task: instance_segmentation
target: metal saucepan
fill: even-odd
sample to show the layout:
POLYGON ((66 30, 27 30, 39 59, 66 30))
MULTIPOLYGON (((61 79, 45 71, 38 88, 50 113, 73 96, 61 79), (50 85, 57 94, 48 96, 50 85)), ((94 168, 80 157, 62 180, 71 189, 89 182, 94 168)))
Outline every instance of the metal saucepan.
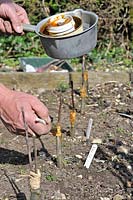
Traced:
POLYGON ((98 17, 95 13, 87 11, 85 11, 81 9, 76 9, 76 10, 63 13, 81 18, 83 26, 83 31, 80 33, 75 34, 77 35, 68 35, 61 37, 54 37, 47 35, 41 33, 40 31, 42 27, 45 23, 46 24, 49 18, 49 17, 44 19, 37 24, 36 26, 32 25, 26 24, 23 25, 24 29, 24 31, 35 31, 37 35, 39 35, 42 45, 44 48, 47 55, 53 58, 62 59, 66 59, 79 57, 86 54, 94 48, 95 48, 97 41, 97 27, 98 17))

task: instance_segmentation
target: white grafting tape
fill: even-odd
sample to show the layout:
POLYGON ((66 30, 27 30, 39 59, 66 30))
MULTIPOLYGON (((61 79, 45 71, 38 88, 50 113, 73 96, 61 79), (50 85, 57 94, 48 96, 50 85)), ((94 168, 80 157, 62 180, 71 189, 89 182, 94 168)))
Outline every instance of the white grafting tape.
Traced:
POLYGON ((46 125, 46 121, 42 119, 37 117, 35 120, 37 122, 39 122, 45 125, 46 125))

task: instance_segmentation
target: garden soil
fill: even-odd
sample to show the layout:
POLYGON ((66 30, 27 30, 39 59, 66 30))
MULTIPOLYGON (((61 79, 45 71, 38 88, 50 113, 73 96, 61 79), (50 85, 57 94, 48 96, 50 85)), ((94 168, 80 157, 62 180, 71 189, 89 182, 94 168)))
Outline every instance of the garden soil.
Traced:
MULTIPOLYGON (((52 91, 47 91, 42 88, 31 91, 25 91, 38 97, 49 108, 50 114, 53 119, 53 127, 50 133, 41 137, 45 148, 45 151, 38 139, 36 139, 36 143, 38 151, 37 162, 37 166, 41 172, 41 199, 50 200, 54 199, 85 200, 129 200, 133 199, 133 173, 132 169, 133 165, 133 146, 132 142, 133 132, 133 92, 131 86, 132 85, 115 82, 109 82, 97 85, 88 89, 88 97, 85 98, 85 106, 81 114, 81 100, 78 88, 74 92, 74 98, 76 113, 76 119, 75 124, 74 137, 71 137, 70 120, 70 111, 72 107, 71 96, 71 92, 70 88, 65 91, 56 90, 52 91), (62 133, 62 161, 63 165, 60 169, 56 163, 56 138, 53 134, 58 120, 59 100, 61 94, 63 101, 61 111, 61 118, 60 122, 62 133), (84 165, 85 162, 93 143, 97 143, 98 148, 90 166, 88 170, 84 165), (90 137, 88 142, 86 142, 86 132, 90 118, 93 120, 90 137)), ((2 123, 0 123, 0 200, 22 199, 21 194, 28 200, 30 200, 30 191, 28 175, 29 173, 29 166, 27 149, 25 137, 20 135, 14 135, 8 132, 2 123)), ((33 160, 33 171, 34 169, 33 142, 31 137, 29 141, 31 148, 33 160)))

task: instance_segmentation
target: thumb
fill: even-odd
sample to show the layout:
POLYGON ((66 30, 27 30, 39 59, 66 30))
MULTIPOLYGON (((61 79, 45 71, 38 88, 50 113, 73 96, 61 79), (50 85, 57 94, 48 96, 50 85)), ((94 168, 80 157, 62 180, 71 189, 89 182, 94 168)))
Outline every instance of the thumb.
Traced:
POLYGON ((15 9, 10 10, 8 12, 8 16, 12 24, 12 26, 15 32, 20 33, 22 33, 23 29, 21 22, 22 21, 20 21, 15 9))

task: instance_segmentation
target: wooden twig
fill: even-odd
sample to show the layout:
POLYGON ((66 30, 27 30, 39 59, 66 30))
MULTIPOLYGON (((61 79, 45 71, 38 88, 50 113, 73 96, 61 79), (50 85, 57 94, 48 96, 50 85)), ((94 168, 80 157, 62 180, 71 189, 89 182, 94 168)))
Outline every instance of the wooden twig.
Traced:
POLYGON ((59 104, 58 115, 58 124, 60 124, 61 118, 61 113, 62 101, 62 95, 60 94, 59 104))
POLYGON ((82 86, 84 83, 84 77, 85 65, 85 55, 83 55, 82 60, 82 86))
POLYGON ((81 113, 83 114, 84 113, 85 105, 85 99, 87 95, 87 89, 88 85, 87 87, 88 78, 87 77, 89 76, 86 76, 87 72, 86 73, 85 59, 85 57, 87 56, 83 55, 82 68, 82 86, 80 91, 81 101, 81 113))
POLYGON ((86 93, 86 89, 85 84, 83 84, 81 90, 80 89, 81 103, 81 111, 79 111, 83 114, 85 110, 85 99, 87 95, 86 93))
POLYGON ((35 166, 35 173, 37 173, 37 168, 38 170, 37 165, 37 152, 36 141, 36 137, 33 136, 33 144, 34 152, 35 166))
POLYGON ((88 75, 88 71, 86 69, 87 78, 86 85, 87 97, 89 94, 89 86, 88 75))
POLYGON ((85 85, 86 91, 87 95, 88 93, 88 87, 89 89, 88 80, 88 71, 86 67, 85 58, 86 60, 86 55, 84 55, 83 58, 82 71, 82 80, 83 78, 82 82, 82 86, 85 85))
POLYGON ((71 110, 70 113, 70 117, 71 129, 71 133, 70 131, 71 137, 74 137, 75 133, 75 125, 76 115, 76 111, 75 110, 71 110))
POLYGON ((60 100, 58 114, 58 121, 57 125, 56 140, 56 147, 57 161, 57 165, 60 169, 62 166, 62 149, 61 140, 61 136, 62 136, 60 123, 61 117, 61 111, 62 101, 62 97, 60 94, 60 100))
POLYGON ((72 105, 72 109, 70 111, 70 117, 71 129, 70 134, 72 138, 75 134, 75 126, 76 114, 75 107, 74 96, 73 81, 71 75, 70 77, 70 81, 71 93, 72 105))
POLYGON ((57 167, 61 168, 62 166, 62 149, 61 140, 61 136, 56 136, 56 145, 57 159, 57 167))
POLYGON ((71 78, 70 83, 71 91, 72 105, 72 110, 75 110, 75 106, 74 97, 74 93, 73 84, 73 80, 71 78))
POLYGON ((29 161, 29 165, 31 171, 32 169, 32 161, 30 147, 29 142, 28 131, 28 127, 25 119, 25 115, 23 107, 21 109, 22 115, 24 126, 25 131, 26 135, 25 140, 26 138, 27 149, 29 161))

